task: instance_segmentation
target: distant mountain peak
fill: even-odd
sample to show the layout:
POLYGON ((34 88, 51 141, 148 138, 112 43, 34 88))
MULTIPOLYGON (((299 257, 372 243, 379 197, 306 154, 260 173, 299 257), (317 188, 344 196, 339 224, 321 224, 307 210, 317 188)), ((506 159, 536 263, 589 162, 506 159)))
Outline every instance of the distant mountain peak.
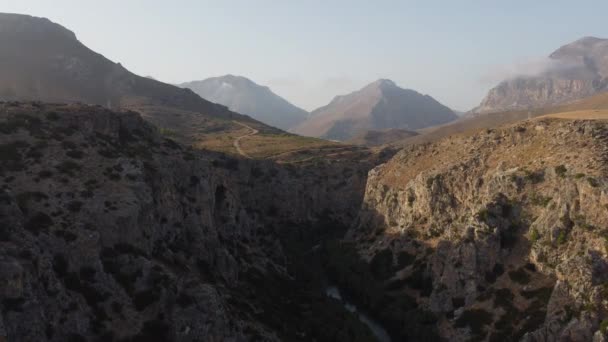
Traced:
POLYGON ((371 84, 371 85, 384 86, 393 87, 397 87, 397 86, 393 80, 381 78, 371 84))
POLYGON ((444 106, 428 95, 423 95, 413 90, 400 88, 392 81, 388 79, 379 79, 352 93, 335 97, 329 104, 312 112, 310 118, 294 129, 294 133, 336 140, 348 140, 360 135, 364 132, 370 130, 405 129, 413 130, 445 123, 456 119, 456 115, 448 108, 444 106))
POLYGON ((203 80, 184 83, 179 86, 191 89, 203 98, 226 106, 235 112, 246 113, 259 120, 273 126, 284 129, 288 129, 296 125, 308 117, 308 112, 293 105, 284 99, 272 92, 270 88, 258 84, 246 77, 237 75, 229 74, 221 76, 214 77, 203 80))

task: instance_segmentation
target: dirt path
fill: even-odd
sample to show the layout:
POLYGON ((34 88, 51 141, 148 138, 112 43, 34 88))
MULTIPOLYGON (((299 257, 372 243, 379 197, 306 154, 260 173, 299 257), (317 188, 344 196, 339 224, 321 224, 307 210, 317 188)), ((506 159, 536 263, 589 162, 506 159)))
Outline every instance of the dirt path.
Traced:
POLYGON ((251 158, 247 153, 243 151, 240 145, 241 138, 242 139, 251 136, 252 136, 259 133, 259 131, 243 123, 235 121, 232 121, 235 123, 248 129, 249 133, 246 134, 238 137, 234 140, 233 145, 239 154, 246 158, 252 159, 251 158))

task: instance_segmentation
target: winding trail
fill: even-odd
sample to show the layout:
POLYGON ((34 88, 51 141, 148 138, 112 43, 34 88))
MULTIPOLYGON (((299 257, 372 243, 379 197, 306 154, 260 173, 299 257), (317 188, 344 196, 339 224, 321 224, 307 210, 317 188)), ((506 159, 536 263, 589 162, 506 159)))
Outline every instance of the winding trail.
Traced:
POLYGON ((260 132, 259 131, 243 123, 236 121, 232 121, 235 123, 239 125, 248 129, 249 133, 246 134, 238 137, 234 140, 233 145, 239 154, 246 158, 251 159, 253 158, 250 156, 245 152, 244 152, 240 145, 240 143, 241 139, 258 134, 260 132))

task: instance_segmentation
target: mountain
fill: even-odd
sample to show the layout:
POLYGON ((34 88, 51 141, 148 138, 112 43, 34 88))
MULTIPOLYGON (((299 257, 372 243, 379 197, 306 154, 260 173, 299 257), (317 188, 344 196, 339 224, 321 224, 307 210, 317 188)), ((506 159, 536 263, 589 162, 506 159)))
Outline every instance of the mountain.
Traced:
POLYGON ((312 112, 308 120, 291 130, 296 133, 308 136, 320 137, 333 140, 348 140, 368 130, 402 129, 413 130, 445 123, 456 119, 456 115, 448 108, 427 95, 423 95, 413 90, 399 88, 393 81, 381 79, 368 85, 360 90, 347 95, 335 97, 329 104, 312 112))
POLYGON ((546 69, 537 75, 529 76, 521 76, 501 82, 498 86, 490 90, 479 106, 472 111, 473 115, 482 113, 501 112, 499 111, 530 109, 556 105, 586 97, 608 90, 608 39, 585 37, 570 44, 563 46, 551 54, 546 69))
POLYGON ((293 105, 281 97, 272 92, 268 87, 261 86, 246 78, 241 76, 225 75, 225 76, 209 78, 201 81, 195 81, 184 83, 178 86, 184 88, 188 88, 192 90, 203 98, 213 102, 227 106, 230 110, 240 113, 249 115, 257 120, 278 128, 287 129, 293 127, 303 121, 308 117, 308 112, 293 105))
POLYGON ((76 35, 67 29, 46 19, 23 15, 2 13, 0 17, 0 43, 3 47, 0 51, 0 100, 11 101, 15 100, 28 101, 33 100, 47 102, 80 102, 138 111, 147 119, 158 126, 177 133, 183 141, 190 143, 197 142, 210 132, 240 129, 232 120, 243 121, 260 129, 272 131, 272 129, 246 116, 229 111, 226 107, 203 99, 190 90, 177 87, 133 74, 122 66, 91 50, 77 40, 76 35))

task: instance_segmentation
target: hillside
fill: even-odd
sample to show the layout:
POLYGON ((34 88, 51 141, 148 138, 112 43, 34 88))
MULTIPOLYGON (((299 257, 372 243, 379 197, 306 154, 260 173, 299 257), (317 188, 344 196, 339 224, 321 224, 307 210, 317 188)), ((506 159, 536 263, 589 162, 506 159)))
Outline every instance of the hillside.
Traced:
POLYGON ((468 115, 472 115, 512 110, 519 110, 553 106, 591 96, 599 92, 608 90, 608 39, 602 39, 591 37, 586 37, 561 47, 549 56, 546 69, 536 75, 526 75, 503 81, 489 92, 480 105, 468 115))
POLYGON ((54 103, 71 103, 78 102, 101 105, 110 108, 135 110, 141 113, 145 119, 174 134, 178 140, 188 143, 204 142, 209 134, 220 131, 227 132, 241 128, 233 120, 245 122, 265 132, 278 132, 278 130, 264 125, 246 116, 229 111, 226 107, 204 100, 188 89, 183 89, 133 74, 118 63, 113 62, 88 48, 78 41, 74 33, 46 19, 22 15, 2 13, 0 17, 0 42, 3 48, 0 52, 0 100, 9 101, 38 101, 54 103))
POLYGON ((608 121, 574 120, 540 118, 466 136, 449 137, 433 143, 410 146, 370 172, 362 211, 356 224, 335 254, 352 255, 353 248, 364 261, 335 264, 336 278, 351 293, 360 293, 360 302, 373 314, 395 324, 387 326, 396 340, 410 339, 435 328, 438 336, 451 341, 601 341, 608 321, 606 314, 606 270, 608 266, 608 198, 608 121), (427 329, 401 329, 398 323, 416 319, 427 329), (369 263, 368 271, 353 273, 347 271, 362 263, 369 263), (414 308, 426 311, 426 315, 411 313, 414 308))
POLYGON ((226 75, 219 77, 215 77, 200 81, 193 81, 178 85, 183 88, 187 88, 192 90, 203 98, 215 103, 218 103, 226 106, 232 111, 248 115, 255 119, 272 126, 286 130, 293 127, 303 121, 308 117, 308 112, 293 105, 281 97, 272 92, 268 87, 261 86, 246 78, 241 76, 226 75))
POLYGON ((567 113, 572 118, 578 116, 585 118, 597 112, 603 112, 608 109, 608 92, 602 92, 595 95, 558 106, 540 108, 531 110, 517 110, 491 113, 483 115, 471 116, 467 116, 453 122, 447 124, 418 131, 419 135, 396 141, 390 144, 398 147, 418 143, 432 142, 453 135, 472 135, 484 129, 489 129, 496 128, 502 125, 516 122, 551 114, 567 113))
POLYGON ((308 120, 291 130, 298 134, 334 140, 348 140, 369 130, 403 129, 414 130, 444 123, 457 119, 456 115, 452 111, 429 96, 420 94, 414 91, 400 88, 392 81, 382 79, 368 85, 360 90, 347 95, 336 97, 327 105, 312 112, 308 120))
POLYGON ((381 131, 371 130, 361 133, 346 142, 353 144, 372 147, 375 146, 380 146, 392 143, 413 137, 419 135, 419 133, 412 131, 401 129, 388 129, 390 130, 381 131))
POLYGON ((240 340, 295 341, 315 339, 322 341, 373 341, 367 328, 338 303, 327 298, 320 287, 322 271, 311 256, 301 258, 300 251, 309 251, 322 237, 337 235, 353 222, 362 200, 367 171, 382 160, 378 156, 361 149, 356 158, 334 158, 284 165, 269 161, 231 158, 225 155, 186 147, 159 134, 157 129, 133 112, 113 112, 100 107, 72 104, 9 103, 0 103, 0 277, 0 336, 8 341, 72 341, 97 340, 146 341, 240 340))

